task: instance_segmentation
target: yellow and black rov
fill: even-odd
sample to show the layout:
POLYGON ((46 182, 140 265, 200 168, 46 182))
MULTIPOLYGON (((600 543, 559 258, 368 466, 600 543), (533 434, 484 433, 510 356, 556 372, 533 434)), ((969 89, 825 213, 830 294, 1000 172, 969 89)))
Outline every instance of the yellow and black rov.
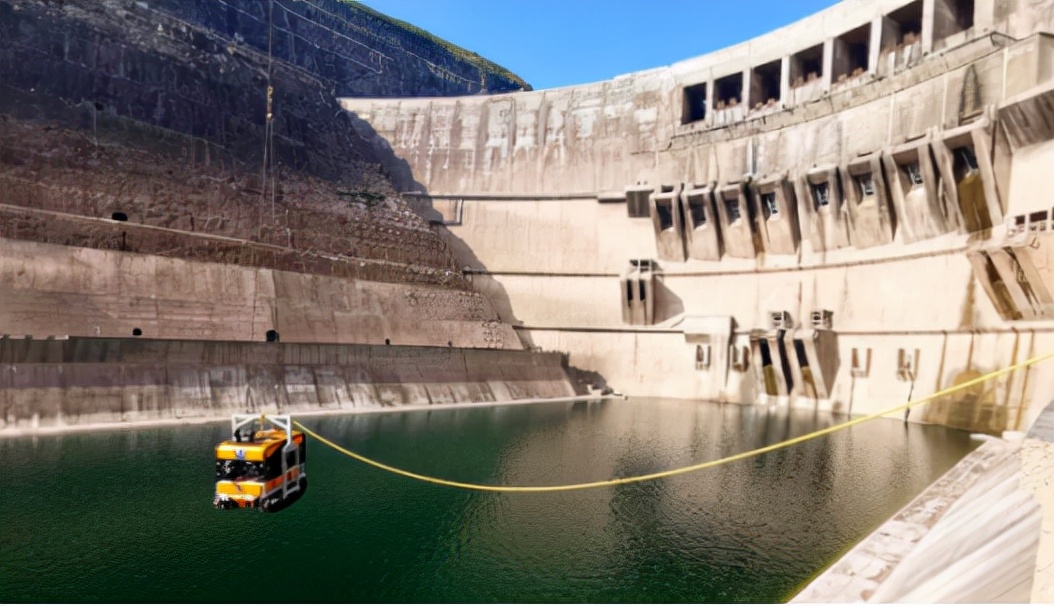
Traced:
POLYGON ((216 481, 214 507, 221 509, 247 508, 270 512, 278 511, 287 507, 303 496, 307 488, 306 463, 306 438, 301 431, 294 431, 290 415, 232 415, 232 439, 223 441, 216 446, 216 481))

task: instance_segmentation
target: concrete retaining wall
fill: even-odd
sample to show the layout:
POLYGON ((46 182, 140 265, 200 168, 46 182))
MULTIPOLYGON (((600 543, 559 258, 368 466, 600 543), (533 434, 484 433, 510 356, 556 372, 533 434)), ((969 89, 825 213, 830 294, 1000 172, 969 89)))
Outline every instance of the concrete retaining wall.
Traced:
POLYGON ((277 330, 281 341, 308 343, 358 343, 403 345, 522 349, 511 327, 501 321, 488 300, 478 293, 435 286, 384 283, 145 255, 0 239, 0 334, 126 337, 139 327, 144 337, 241 341, 264 341, 267 330, 277 330))
POLYGON ((388 407, 566 397, 574 395, 559 354, 429 347, 225 342, 77 338, 41 340, 5 337, 0 338, 0 433, 43 430, 94 423, 109 423, 222 417, 237 412, 275 411, 366 410, 388 407))

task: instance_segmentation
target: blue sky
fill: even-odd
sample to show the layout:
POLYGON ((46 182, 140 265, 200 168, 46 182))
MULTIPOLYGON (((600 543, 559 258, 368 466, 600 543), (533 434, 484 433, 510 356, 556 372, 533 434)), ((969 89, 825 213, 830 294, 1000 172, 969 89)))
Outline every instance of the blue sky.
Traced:
POLYGON ((743 41, 795 21, 836 3, 832 0, 365 0, 365 5, 422 28, 510 69, 538 89, 606 80, 620 74, 666 65, 743 41))

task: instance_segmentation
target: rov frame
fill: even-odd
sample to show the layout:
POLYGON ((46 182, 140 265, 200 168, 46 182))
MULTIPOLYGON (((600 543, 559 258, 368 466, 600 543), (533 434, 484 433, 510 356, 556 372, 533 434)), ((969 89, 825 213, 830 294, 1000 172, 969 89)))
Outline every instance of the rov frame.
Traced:
MULTIPOLYGON (((272 503, 274 496, 265 501, 269 494, 261 493, 257 505, 262 511, 270 511, 284 508, 289 505, 306 491, 301 488, 301 480, 306 490, 306 471, 302 469, 306 462, 300 458, 299 446, 294 440, 294 426, 291 415, 243 414, 233 414, 231 420, 231 439, 240 443, 242 436, 240 430, 258 423, 262 426, 269 423, 272 427, 285 431, 285 443, 280 452, 282 482, 280 495, 277 501, 272 503), (291 468, 288 462, 288 453, 294 453, 296 463, 295 467, 301 467, 299 475, 295 480, 289 478, 291 468)), ((215 501, 218 507, 221 500, 218 494, 215 501)))

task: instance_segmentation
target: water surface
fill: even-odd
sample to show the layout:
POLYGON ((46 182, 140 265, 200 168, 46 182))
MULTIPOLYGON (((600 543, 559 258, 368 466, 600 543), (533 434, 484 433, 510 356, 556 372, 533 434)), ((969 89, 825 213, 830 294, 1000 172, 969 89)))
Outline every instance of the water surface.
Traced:
MULTIPOLYGON (((779 602, 901 507, 975 446, 964 432, 882 419, 781 451, 677 477, 624 486, 555 494, 490 494, 429 485, 363 466, 311 440, 308 447, 309 493, 291 508, 278 514, 215 511, 211 506, 214 444, 229 435, 229 424, 0 440, 0 602, 779 602)), ((421 473, 468 482, 531 485, 575 483, 648 473, 717 458, 813 431, 845 419, 827 414, 685 401, 632 399, 599 403, 566 403, 309 418, 303 422, 326 437, 373 458, 421 473)))

